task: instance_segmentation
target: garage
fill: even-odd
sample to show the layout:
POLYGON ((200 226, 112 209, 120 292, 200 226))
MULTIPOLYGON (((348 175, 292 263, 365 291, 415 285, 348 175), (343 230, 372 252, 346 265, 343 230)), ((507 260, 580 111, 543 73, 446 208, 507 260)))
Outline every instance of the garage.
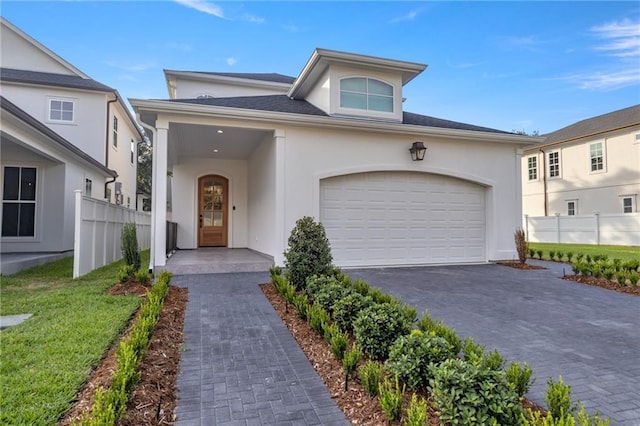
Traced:
POLYGON ((380 266, 485 262, 485 188, 478 184, 442 175, 414 172, 366 172, 328 178, 320 181, 320 220, 323 224, 330 242, 335 264, 342 267, 363 266, 380 266))

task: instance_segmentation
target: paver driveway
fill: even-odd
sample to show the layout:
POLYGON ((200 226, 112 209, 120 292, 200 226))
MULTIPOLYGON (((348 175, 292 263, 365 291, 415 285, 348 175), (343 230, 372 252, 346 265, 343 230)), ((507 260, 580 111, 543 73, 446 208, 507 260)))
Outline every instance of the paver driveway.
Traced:
POLYGON ((507 360, 528 362, 533 368, 537 380, 527 397, 543 405, 547 378, 562 375, 565 382, 571 384, 573 398, 582 402, 589 412, 597 411, 611 418, 613 425, 640 426, 640 297, 624 294, 571 282, 558 278, 558 270, 519 270, 497 265, 456 266, 346 270, 351 277, 363 279, 372 285, 401 298, 405 302, 417 308, 419 313, 428 308, 433 318, 442 319, 447 325, 456 328, 460 337, 471 336, 489 350, 497 349, 507 360))

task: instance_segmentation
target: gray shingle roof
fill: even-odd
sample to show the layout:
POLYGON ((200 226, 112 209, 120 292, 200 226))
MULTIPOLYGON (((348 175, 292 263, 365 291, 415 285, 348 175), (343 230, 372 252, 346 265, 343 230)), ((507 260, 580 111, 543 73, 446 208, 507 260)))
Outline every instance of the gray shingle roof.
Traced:
POLYGON ((640 124, 640 105, 636 105, 631 107, 626 108, 584 120, 578 122, 546 135, 543 145, 573 140, 580 138, 604 133, 615 130, 640 124))
POLYGON ((213 72, 203 72, 195 71, 192 73, 202 74, 245 79, 274 82, 279 83, 292 84, 297 78, 289 76, 276 73, 235 73, 213 72))
MULTIPOLYGON (((169 101, 173 102, 214 106, 253 110, 277 112, 329 117, 326 113, 305 100, 298 100, 292 99, 285 95, 267 95, 265 96, 248 96, 242 97, 220 98, 186 99, 174 99, 169 101)), ((403 124, 462 130, 501 133, 510 133, 494 129, 446 120, 412 113, 403 112, 403 124)))
POLYGON ((0 107, 4 113, 10 113, 26 124, 44 135, 77 157, 89 163, 93 166, 103 171, 107 174, 114 177, 118 176, 117 172, 109 169, 95 159, 84 152, 67 140, 35 118, 2 96, 0 96, 0 107))
POLYGON ((0 68, 0 81, 14 82, 62 87, 91 90, 109 92, 114 92, 114 89, 96 81, 91 79, 86 79, 78 76, 22 70, 6 68, 0 68))

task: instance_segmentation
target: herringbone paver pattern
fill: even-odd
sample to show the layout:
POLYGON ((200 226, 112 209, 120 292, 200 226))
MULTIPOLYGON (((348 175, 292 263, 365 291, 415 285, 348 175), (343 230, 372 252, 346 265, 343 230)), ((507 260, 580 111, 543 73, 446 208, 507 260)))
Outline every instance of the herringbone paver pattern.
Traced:
POLYGON ((524 271, 496 265, 450 266, 436 267, 353 270, 347 271, 353 278, 362 278, 371 285, 398 296, 405 302, 417 308, 419 313, 428 308, 433 317, 456 329, 460 337, 471 336, 488 350, 497 349, 507 360, 525 361, 532 366, 537 380, 527 396, 535 402, 543 405, 547 378, 562 375, 565 382, 571 385, 573 398, 582 402, 589 412, 597 411, 612 419, 612 425, 640 426, 640 297, 574 283, 560 278, 566 265, 552 264, 550 269, 524 271))
POLYGON ((234 273, 226 274, 190 275, 174 276, 173 283, 190 289, 184 329, 185 339, 178 381, 177 426, 206 425, 344 425, 348 422, 329 394, 323 383, 289 332, 262 293, 258 285, 269 281, 268 273, 234 273))

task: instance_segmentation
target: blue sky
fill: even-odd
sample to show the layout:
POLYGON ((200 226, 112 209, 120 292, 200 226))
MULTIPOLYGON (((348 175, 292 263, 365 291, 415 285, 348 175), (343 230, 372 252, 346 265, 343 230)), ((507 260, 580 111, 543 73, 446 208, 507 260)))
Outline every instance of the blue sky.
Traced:
POLYGON ((506 2, 406 2, 402 1, 380 2, 275 2, 265 1, 211 2, 202 0, 152 1, 63 1, 45 2, 1 0, 0 11, 5 18, 93 78, 116 89, 126 98, 167 98, 163 69, 229 72, 275 72, 296 77, 316 47, 429 64, 427 69, 404 88, 406 111, 505 130, 550 132, 583 119, 640 103, 640 3, 636 1, 506 2))

